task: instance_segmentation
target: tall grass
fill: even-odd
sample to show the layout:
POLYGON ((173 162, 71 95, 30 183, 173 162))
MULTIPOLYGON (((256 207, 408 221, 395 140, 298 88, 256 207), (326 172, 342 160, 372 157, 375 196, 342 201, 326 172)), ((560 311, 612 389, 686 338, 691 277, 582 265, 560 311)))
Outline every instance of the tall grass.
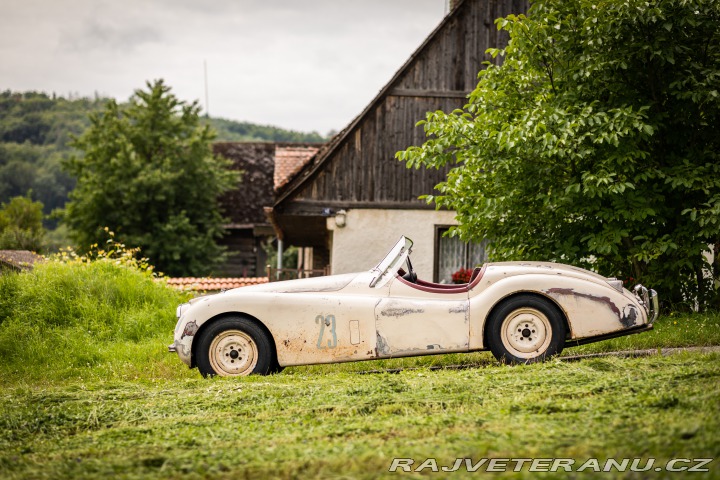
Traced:
POLYGON ((60 379, 85 375, 130 378, 149 371, 162 375, 167 355, 166 346, 175 322, 175 307, 184 300, 184 296, 154 279, 150 272, 117 259, 101 258, 90 261, 50 261, 40 264, 31 272, 7 274, 0 277, 0 366, 5 382, 12 377, 21 377, 33 381, 44 379, 60 379))

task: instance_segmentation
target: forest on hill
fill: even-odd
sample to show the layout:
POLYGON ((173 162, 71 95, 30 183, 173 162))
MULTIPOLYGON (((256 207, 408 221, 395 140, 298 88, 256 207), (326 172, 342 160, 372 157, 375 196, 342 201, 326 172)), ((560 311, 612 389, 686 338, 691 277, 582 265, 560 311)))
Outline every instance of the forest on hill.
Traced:
MULTIPOLYGON (((7 203, 12 197, 29 195, 34 200, 42 203, 45 216, 65 205, 69 192, 74 188, 75 180, 61 168, 63 160, 79 153, 72 146, 73 137, 80 135, 89 125, 89 114, 103 110, 108 99, 100 97, 90 98, 68 98, 40 92, 15 92, 7 90, 0 93, 0 204, 7 203)), ((317 132, 306 133, 250 123, 210 117, 206 119, 217 135, 215 141, 321 142, 326 140, 317 132)), ((46 226, 53 228, 56 222, 47 218, 46 226)))

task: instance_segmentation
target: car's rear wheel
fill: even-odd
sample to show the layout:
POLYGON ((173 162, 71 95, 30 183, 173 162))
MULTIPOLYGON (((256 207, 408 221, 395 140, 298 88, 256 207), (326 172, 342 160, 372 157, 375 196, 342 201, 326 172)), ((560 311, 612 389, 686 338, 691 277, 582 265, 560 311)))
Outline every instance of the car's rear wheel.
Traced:
POLYGON ((220 318, 211 324, 201 333, 196 352, 197 358, 196 362, 199 370, 203 376, 244 376, 252 374, 268 375, 273 365, 275 354, 267 335, 259 326, 249 319, 237 316, 220 318))
POLYGON ((534 295, 520 295, 506 300, 493 310, 486 325, 485 334, 486 342, 495 357, 500 361, 508 364, 531 363, 543 360, 561 352, 565 343, 566 329, 562 314, 556 306, 548 300, 534 295))

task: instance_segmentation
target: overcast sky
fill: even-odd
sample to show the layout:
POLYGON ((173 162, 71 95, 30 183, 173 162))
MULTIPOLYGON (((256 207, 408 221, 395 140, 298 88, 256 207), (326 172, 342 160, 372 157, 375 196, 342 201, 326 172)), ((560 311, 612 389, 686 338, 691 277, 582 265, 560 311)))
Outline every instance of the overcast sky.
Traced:
POLYGON ((0 0, 0 90, 31 90, 88 96, 96 93, 126 101, 135 89, 144 87, 146 81, 163 78, 177 96, 186 101, 198 100, 205 108, 204 61, 207 65, 210 115, 304 131, 326 132, 344 128, 371 100, 444 17, 448 0, 25 0, 0 0))

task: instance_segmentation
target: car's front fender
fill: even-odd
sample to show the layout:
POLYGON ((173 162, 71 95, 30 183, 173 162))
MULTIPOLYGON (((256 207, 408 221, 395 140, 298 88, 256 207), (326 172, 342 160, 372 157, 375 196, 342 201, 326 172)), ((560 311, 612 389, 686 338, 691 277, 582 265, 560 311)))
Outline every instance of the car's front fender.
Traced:
POLYGON ((192 345, 206 324, 216 318, 227 315, 242 315, 258 321, 269 332, 276 347, 277 359, 281 366, 348 361, 372 358, 377 355, 374 310, 378 298, 373 296, 345 294, 337 292, 241 292, 235 291, 204 297, 182 309, 182 314, 175 329, 173 346, 184 363, 192 366, 192 345))

